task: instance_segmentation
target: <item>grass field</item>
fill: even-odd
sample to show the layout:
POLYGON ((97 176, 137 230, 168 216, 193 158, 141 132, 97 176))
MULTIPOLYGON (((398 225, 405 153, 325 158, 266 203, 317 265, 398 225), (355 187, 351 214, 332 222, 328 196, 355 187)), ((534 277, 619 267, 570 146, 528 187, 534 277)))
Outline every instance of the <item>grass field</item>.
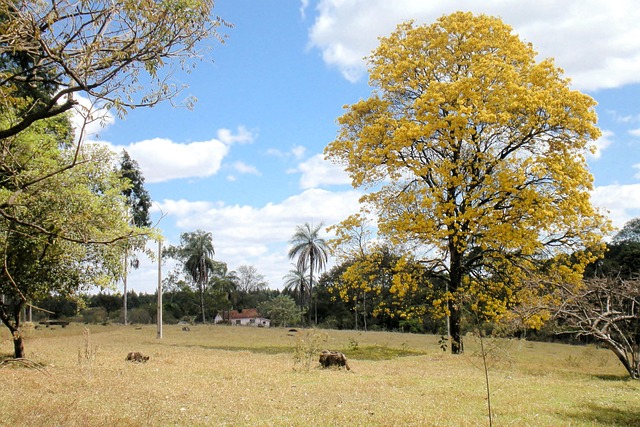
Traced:
MULTIPOLYGON (((73 324, 65 328, 58 327, 27 331, 26 356, 38 366, 6 361, 0 365, 0 425, 5 426, 465 426, 488 425, 484 371, 477 339, 466 338, 464 356, 454 356, 441 352, 436 336, 392 333, 347 331, 301 331, 292 334, 288 329, 217 326, 191 326, 189 332, 183 332, 180 326, 165 326, 163 339, 156 339, 156 326, 88 326, 73 324), (315 352, 309 369, 293 355, 313 346, 313 341, 326 336, 327 340, 318 346, 346 353, 352 370, 319 369, 315 352), (128 351, 139 351, 151 357, 147 363, 138 364, 124 361, 128 351)), ((640 381, 627 380, 623 369, 610 351, 590 346, 573 346, 512 340, 485 340, 488 356, 494 426, 640 426, 640 381)), ((13 347, 5 328, 0 333, 0 354, 9 355, 13 347)))

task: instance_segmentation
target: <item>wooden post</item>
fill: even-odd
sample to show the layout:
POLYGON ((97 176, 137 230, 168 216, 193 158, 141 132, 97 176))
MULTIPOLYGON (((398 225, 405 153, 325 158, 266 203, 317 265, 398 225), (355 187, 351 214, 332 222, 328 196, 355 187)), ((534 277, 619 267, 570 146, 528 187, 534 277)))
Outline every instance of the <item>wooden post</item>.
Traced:
POLYGON ((124 260, 124 274, 123 278, 124 296, 123 302, 124 308, 124 326, 128 325, 128 308, 127 291, 128 293, 127 286, 128 264, 128 245, 125 249, 124 260))
POLYGON ((162 276, 161 272, 162 250, 162 242, 160 239, 158 242, 158 279, 157 302, 157 339, 162 339, 162 333, 163 335, 162 326, 162 311, 163 313, 162 304, 162 276))

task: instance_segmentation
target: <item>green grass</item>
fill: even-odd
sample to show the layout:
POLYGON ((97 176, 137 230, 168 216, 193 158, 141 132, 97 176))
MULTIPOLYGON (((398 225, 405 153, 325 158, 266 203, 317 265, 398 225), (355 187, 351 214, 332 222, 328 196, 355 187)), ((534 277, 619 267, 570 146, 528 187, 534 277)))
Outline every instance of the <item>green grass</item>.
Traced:
MULTIPOLYGON (((83 335, 83 325, 72 324, 68 327, 27 331, 27 358, 42 365, 0 364, 0 425, 41 426, 308 426, 312 425, 377 426, 488 426, 484 374, 477 339, 466 337, 464 356, 455 356, 442 353, 436 336, 377 332, 327 331, 321 347, 346 353, 352 370, 320 369, 315 356, 310 370, 295 369, 294 352, 305 340, 309 331, 291 333, 287 329, 220 326, 192 326, 190 332, 183 332, 179 326, 165 326, 163 339, 157 340, 155 326, 89 326, 90 335, 83 335), (143 365, 124 361, 128 351, 140 351, 151 358, 143 365)), ((510 340, 486 340, 495 426, 640 426, 640 381, 629 380, 611 352, 600 348, 510 340)), ((0 332, 0 354, 8 355, 13 348, 6 329, 0 332)))

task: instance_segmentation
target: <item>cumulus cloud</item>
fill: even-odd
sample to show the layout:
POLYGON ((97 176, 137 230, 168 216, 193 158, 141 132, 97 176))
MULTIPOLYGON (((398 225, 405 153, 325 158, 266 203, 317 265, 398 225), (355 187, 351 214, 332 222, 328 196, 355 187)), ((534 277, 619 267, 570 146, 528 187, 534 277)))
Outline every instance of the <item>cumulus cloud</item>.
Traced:
POLYGON ((261 174, 255 166, 251 165, 249 165, 241 161, 238 161, 233 164, 233 169, 239 173, 244 174, 250 174, 260 176, 261 174))
POLYGON ((288 151, 283 151, 279 149, 275 148, 271 148, 267 150, 267 154, 270 156, 282 158, 290 158, 292 157, 297 160, 301 159, 306 151, 305 146, 297 145, 293 147, 288 151))
POLYGON ((161 211, 165 216, 167 221, 175 221, 178 229, 184 231, 192 231, 197 229, 210 230, 213 234, 217 259, 223 260, 233 269, 241 265, 253 265, 268 278, 272 287, 279 287, 283 276, 289 271, 290 265, 287 256, 287 242, 295 231, 295 227, 306 222, 318 224, 322 221, 327 226, 337 223, 358 210, 361 193, 356 191, 332 192, 320 189, 309 189, 301 193, 294 195, 278 203, 269 203, 260 207, 199 201, 195 202, 184 200, 165 200, 154 206, 154 212, 161 211))
POLYGON ((183 144, 174 142, 168 139, 156 138, 137 142, 124 147, 131 157, 137 161, 147 183, 155 183, 168 181, 174 179, 213 176, 219 171, 223 159, 228 153, 230 147, 217 139, 183 144))
POLYGON ((608 211, 608 215, 615 227, 620 228, 627 222, 632 219, 640 216, 640 184, 630 184, 624 185, 616 184, 596 187, 592 193, 592 203, 596 206, 608 211))
POLYGON ((607 2, 596 0, 565 0, 561 2, 546 2, 489 0, 481 2, 470 0, 457 0, 446 2, 428 2, 420 0, 398 0, 391 2, 384 0, 321 0, 317 7, 318 13, 309 34, 309 45, 319 49, 326 63, 339 69, 346 79, 354 81, 362 77, 366 71, 364 59, 378 44, 377 37, 389 35, 401 21, 413 19, 420 23, 430 24, 442 15, 464 10, 501 17, 524 40, 532 43, 542 58, 553 57, 578 89, 585 90, 619 87, 627 84, 640 82, 640 28, 637 24, 640 19, 640 9, 630 0, 607 2))
POLYGON ((640 128, 636 129, 629 130, 629 134, 635 137, 640 137, 640 128))
MULTIPOLYGON (((157 183, 169 181, 174 179, 197 178, 203 178, 215 175, 219 172, 223 159, 227 156, 232 145, 238 143, 242 144, 254 142, 255 136, 243 127, 238 127, 236 134, 227 129, 218 130, 216 138, 210 140, 181 143, 164 138, 157 138, 135 142, 122 146, 115 146, 105 142, 115 153, 125 149, 138 163, 147 183, 157 183)), ((259 174, 256 168, 238 161, 233 166, 237 172, 259 174)))
POLYGON ((329 161, 325 160, 323 154, 317 154, 304 162, 300 163, 294 172, 301 172, 300 187, 305 189, 335 185, 349 185, 351 181, 348 175, 343 168, 334 164, 329 161))
POLYGON ((224 128, 217 130, 217 137, 219 141, 226 145, 230 145, 238 143, 241 144, 251 143, 256 139, 256 135, 248 130, 243 126, 239 126, 235 134, 231 130, 224 128))

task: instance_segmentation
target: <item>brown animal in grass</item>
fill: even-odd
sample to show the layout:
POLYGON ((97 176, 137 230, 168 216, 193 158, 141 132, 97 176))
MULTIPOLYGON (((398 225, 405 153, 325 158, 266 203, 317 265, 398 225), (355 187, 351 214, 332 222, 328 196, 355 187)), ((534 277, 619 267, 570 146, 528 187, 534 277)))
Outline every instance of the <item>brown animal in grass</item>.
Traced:
POLYGON ((144 356, 142 353, 138 352, 129 352, 125 360, 128 361, 141 363, 145 362, 149 360, 149 356, 144 356))
POLYGON ((323 368, 327 368, 333 366, 344 367, 348 370, 350 370, 346 357, 343 353, 334 351, 324 350, 320 355, 319 363, 321 364, 323 368))

